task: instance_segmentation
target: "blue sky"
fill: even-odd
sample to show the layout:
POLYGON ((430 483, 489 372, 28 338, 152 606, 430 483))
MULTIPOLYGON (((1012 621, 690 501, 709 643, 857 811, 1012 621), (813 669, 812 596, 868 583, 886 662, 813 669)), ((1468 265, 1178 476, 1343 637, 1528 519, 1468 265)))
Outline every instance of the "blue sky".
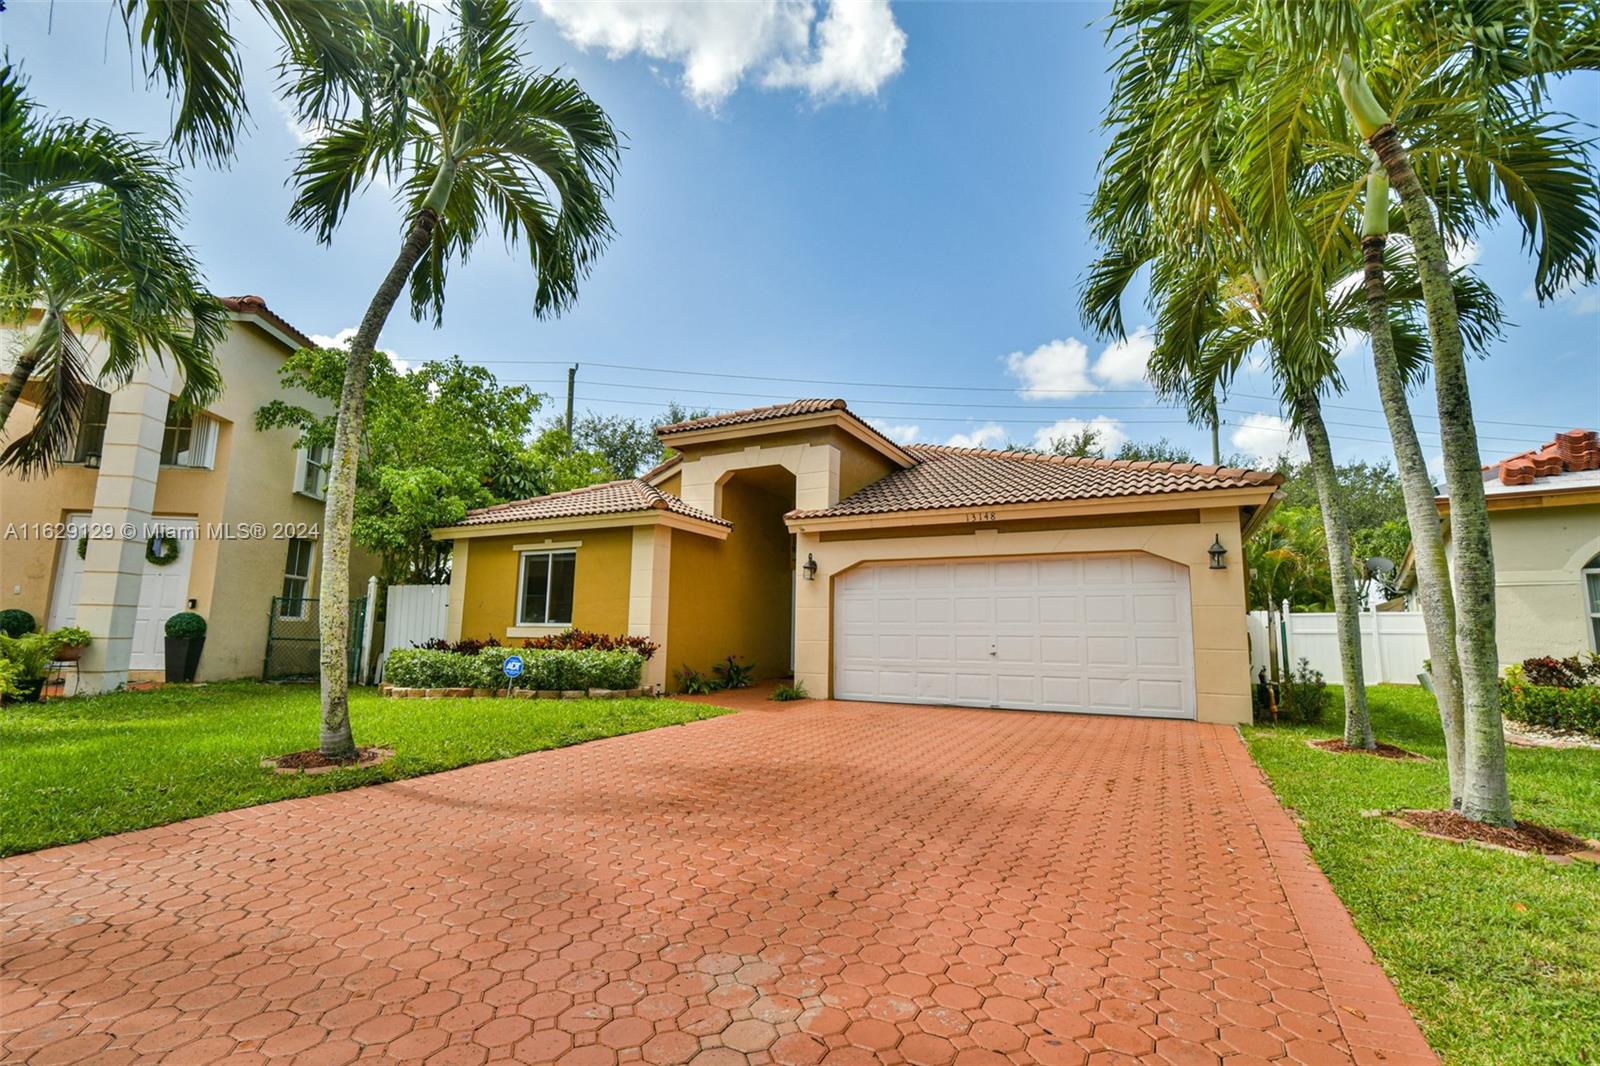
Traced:
MULTIPOLYGON (((1097 124, 1109 90, 1098 6, 1085 4, 782 6, 776 3, 526 5, 532 62, 569 71, 606 107, 628 139, 613 210, 618 234, 572 311, 556 321, 533 320, 526 260, 489 244, 453 275, 442 329, 394 314, 381 343, 409 362, 455 354, 558 395, 567 363, 580 362, 578 407, 649 418, 670 400, 715 408, 743 407, 795 396, 837 395, 902 439, 1000 445, 1099 421, 1113 439, 1171 437, 1205 457, 1209 441, 1139 383, 1140 345, 1108 346, 1091 336, 1075 315, 1077 286, 1091 255, 1083 218, 1103 140, 1097 124), (1085 390, 1030 399, 1028 385, 1085 390)), ((329 248, 286 225, 287 177, 299 140, 272 95, 271 38, 241 6, 239 29, 248 42, 253 127, 230 168, 190 170, 190 238, 220 293, 257 293, 306 332, 330 336, 355 324, 396 246, 400 218, 382 188, 366 194, 329 248)), ((1485 459, 1536 445, 1557 429, 1600 424, 1600 289, 1584 289, 1542 309, 1530 298, 1531 266, 1510 228, 1485 234, 1473 253, 1516 324, 1489 359, 1471 368, 1485 459)), ((160 137, 170 127, 169 101, 143 84, 110 3, 12 0, 0 20, 0 37, 46 109, 160 137)), ((1349 387, 1327 410, 1340 458, 1377 458, 1389 453, 1369 367, 1359 351, 1342 360, 1349 387)), ((1269 381, 1247 375, 1227 403, 1222 449, 1274 455, 1283 443, 1269 381)), ((1589 124, 1600 123, 1600 78, 1560 85, 1554 100, 1589 124)), ((1430 386, 1414 396, 1429 458, 1438 453, 1430 386)), ((1148 317, 1133 306, 1130 327, 1148 317)))

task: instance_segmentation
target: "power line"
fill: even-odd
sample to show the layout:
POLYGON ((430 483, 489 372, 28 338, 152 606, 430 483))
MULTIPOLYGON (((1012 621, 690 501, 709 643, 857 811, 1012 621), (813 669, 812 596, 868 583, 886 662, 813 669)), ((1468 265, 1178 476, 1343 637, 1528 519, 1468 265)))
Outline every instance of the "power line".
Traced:
MULTIPOLYGON (((1150 388, 1088 388, 1045 387, 1026 389, 1015 386, 968 385, 943 385, 903 382, 866 382, 831 379, 814 379, 717 371, 706 371, 584 361, 587 366, 646 373, 781 383, 791 385, 825 385, 858 388, 949 391, 966 393, 985 392, 1018 394, 1026 391, 1062 398, 1111 394, 1152 395, 1150 388)), ((1569 427, 1562 425, 1534 423, 1526 420, 1474 419, 1478 424, 1558 431, 1569 427)), ((519 366, 570 365, 566 360, 501 360, 475 360, 478 364, 519 366)), ((1279 396, 1234 392, 1231 396, 1281 404, 1279 396)), ((1376 413, 1366 406, 1325 402, 1324 407, 1368 413, 1376 413)), ((1438 420, 1438 415, 1415 411, 1412 416, 1438 420)), ((736 393, 716 390, 719 395, 761 395, 736 393)), ((647 388, 628 382, 623 388, 647 388)), ((785 395, 777 399, 793 399, 794 395, 785 395)), ((898 401, 910 406, 913 401, 898 401)))

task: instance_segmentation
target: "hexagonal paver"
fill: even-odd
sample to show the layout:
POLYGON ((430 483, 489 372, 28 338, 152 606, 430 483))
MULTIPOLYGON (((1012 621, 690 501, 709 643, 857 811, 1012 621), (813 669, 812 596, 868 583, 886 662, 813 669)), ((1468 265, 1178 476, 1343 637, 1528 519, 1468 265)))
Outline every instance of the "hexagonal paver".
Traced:
POLYGON ((1356 1048, 1399 1066, 1431 1055, 1306 853, 1231 729, 1191 723, 812 701, 776 709, 757 690, 721 695, 746 713, 399 782, 255 808, 0 861, 0 992, 6 997, 0 1060, 38 1066, 67 1061, 279 1062, 339 1066, 364 1058, 453 1066, 492 1062, 700 1064, 1001 1063, 1351 1061, 1356 1048))

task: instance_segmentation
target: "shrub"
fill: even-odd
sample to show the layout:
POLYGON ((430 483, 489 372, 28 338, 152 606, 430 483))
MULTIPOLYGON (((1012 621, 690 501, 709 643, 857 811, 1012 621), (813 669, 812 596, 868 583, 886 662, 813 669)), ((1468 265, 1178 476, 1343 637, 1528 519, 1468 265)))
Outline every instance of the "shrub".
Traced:
POLYGON ((33 632, 36 628, 35 617, 25 610, 13 608, 0 611, 0 633, 13 637, 19 637, 33 632))
POLYGON ((680 692, 687 694, 708 694, 718 690, 718 685, 715 680, 707 677, 692 667, 685 664, 675 672, 680 692))
POLYGON ((630 650, 636 652, 645 660, 651 659, 658 646, 642 636, 605 634, 573 628, 562 632, 524 639, 522 646, 527 649, 546 650, 594 650, 603 651, 630 650))
POLYGON ((20 678, 20 669, 18 665, 5 658, 0 658, 0 703, 6 699, 21 696, 24 691, 17 685, 20 678))
POLYGON ((1600 654, 1589 653, 1558 659, 1549 656, 1530 658, 1523 661, 1521 668, 1528 684, 1551 687, 1570 688, 1600 684, 1600 654))
POLYGON ((629 650, 535 650, 525 657, 527 661, 523 686, 539 690, 572 690, 592 688, 622 690, 638 688, 645 660, 639 653, 629 650))
POLYGON ((441 688, 484 687, 477 684, 478 671, 476 661, 471 657, 433 649, 412 648, 391 650, 386 660, 385 675, 389 683, 398 687, 417 688, 441 688))
POLYGON ((184 611, 169 617, 165 623, 165 636, 179 638, 191 638, 204 636, 207 629, 206 623, 203 617, 194 612, 184 611))
POLYGON ((786 684, 779 685, 769 697, 769 700, 782 702, 802 700, 810 697, 803 682, 798 682, 792 685, 786 684))
MULTIPOLYGON (((505 660, 516 652, 512 649, 493 643, 485 642, 485 646, 475 654, 472 665, 475 680, 471 683, 473 688, 501 689, 510 685, 525 687, 526 668, 523 676, 513 680, 506 677, 503 668, 505 660)), ((464 654, 451 650, 455 654, 464 654)))
POLYGON ((484 649, 502 647, 497 639, 492 636, 484 640, 468 638, 452 642, 439 637, 415 646, 422 649, 441 651, 464 655, 476 655, 484 649))
POLYGON ((1315 724, 1321 721, 1326 707, 1326 684, 1322 674, 1310 666, 1308 659, 1301 658, 1293 672, 1283 678, 1280 684, 1280 716, 1306 724, 1315 724))
POLYGON ((49 636, 54 639, 58 648, 65 647, 88 647, 92 642, 92 636, 89 631, 80 627, 63 627, 49 632, 49 636))
POLYGON ((712 670, 718 689, 738 689, 748 687, 753 683, 756 666, 752 663, 739 663, 737 655, 728 655, 724 661, 713 666, 712 670))
POLYGON ((1588 684, 1567 687, 1532 683, 1529 672, 1524 667, 1512 666, 1507 669, 1505 678, 1501 680, 1502 709, 1504 716, 1514 721, 1561 731, 1573 731, 1600 736, 1600 686, 1588 684))
POLYGON ((14 637, 0 632, 0 659, 5 661, 12 667, 7 672, 11 678, 11 682, 26 701, 36 700, 40 685, 47 676, 58 646, 52 635, 41 633, 30 633, 14 637))

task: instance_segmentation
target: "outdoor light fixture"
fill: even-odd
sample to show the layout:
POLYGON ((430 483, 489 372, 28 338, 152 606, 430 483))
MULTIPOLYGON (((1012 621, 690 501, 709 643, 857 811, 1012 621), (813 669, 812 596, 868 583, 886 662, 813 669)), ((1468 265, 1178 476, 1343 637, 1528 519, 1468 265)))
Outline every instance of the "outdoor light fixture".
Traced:
POLYGON ((802 568, 805 580, 810 581, 814 580, 819 567, 812 554, 808 553, 807 561, 802 568))
POLYGON ((100 466, 100 454, 91 452, 86 454, 83 461, 86 468, 93 469, 98 469, 100 466))
POLYGON ((1207 550, 1210 560, 1210 569, 1221 570, 1226 568, 1225 558, 1227 550, 1220 540, 1220 534, 1215 534, 1214 543, 1207 550))

